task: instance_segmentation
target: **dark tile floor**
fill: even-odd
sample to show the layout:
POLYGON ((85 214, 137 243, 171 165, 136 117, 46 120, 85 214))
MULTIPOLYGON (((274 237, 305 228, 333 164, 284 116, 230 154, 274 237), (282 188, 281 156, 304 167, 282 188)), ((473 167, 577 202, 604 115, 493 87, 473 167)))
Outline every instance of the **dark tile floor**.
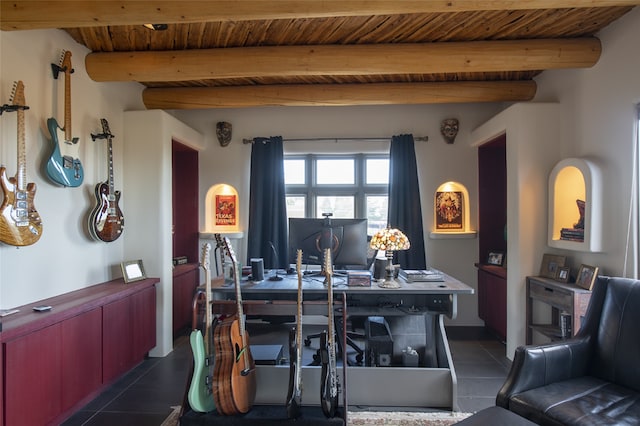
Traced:
MULTIPOLYGON (((159 426, 170 412, 171 406, 180 405, 183 399, 192 357, 187 335, 176 338, 174 351, 164 358, 149 358, 119 380, 63 423, 64 426, 113 426, 159 426)), ((510 367, 510 362, 505 356, 505 345, 479 328, 457 327, 448 327, 447 332, 458 381, 458 402, 462 412, 473 412, 494 405, 496 395, 506 376, 510 367)), ((251 334, 252 344, 261 344, 263 340, 269 340, 268 336, 257 329, 251 334)), ((304 356, 305 362, 310 362, 317 342, 312 342, 311 349, 304 356)), ((276 327, 288 328, 289 324, 276 327)))

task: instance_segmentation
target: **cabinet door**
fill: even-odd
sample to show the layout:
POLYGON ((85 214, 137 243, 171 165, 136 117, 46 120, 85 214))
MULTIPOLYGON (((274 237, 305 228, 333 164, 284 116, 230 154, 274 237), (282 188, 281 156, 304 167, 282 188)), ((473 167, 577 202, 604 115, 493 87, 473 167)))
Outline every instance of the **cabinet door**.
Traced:
POLYGON ((132 346, 133 340, 133 330, 136 326, 132 321, 131 298, 124 298, 103 306, 103 334, 102 338, 103 352, 103 383, 107 383, 124 373, 133 365, 133 350, 132 346))
POLYGON ((62 330, 62 407, 63 411, 69 410, 77 403, 100 387, 102 383, 102 314, 99 307, 90 311, 61 322, 62 330))
POLYGON ((134 357, 136 361, 142 360, 147 352, 156 346, 156 290, 154 286, 143 290, 133 295, 131 300, 132 304, 133 338, 134 357))
POLYGON ((186 326, 190 327, 192 319, 192 303, 195 290, 198 285, 199 278, 199 269, 195 268, 173 277, 173 330, 174 334, 182 328, 186 326))
POLYGON ((50 423, 61 411, 61 384, 62 380, 61 363, 61 324, 56 324, 7 342, 4 346, 5 354, 5 425, 40 426, 50 423))

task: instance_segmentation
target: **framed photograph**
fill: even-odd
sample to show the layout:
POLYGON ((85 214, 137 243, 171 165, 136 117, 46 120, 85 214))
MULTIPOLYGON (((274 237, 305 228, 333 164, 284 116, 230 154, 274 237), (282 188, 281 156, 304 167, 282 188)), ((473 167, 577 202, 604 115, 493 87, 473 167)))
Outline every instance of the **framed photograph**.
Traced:
POLYGON ((570 268, 568 267, 558 267, 557 269, 557 273, 555 279, 560 282, 566 283, 569 281, 570 273, 570 268))
POLYGON ((543 257, 539 275, 543 277, 554 279, 556 278, 558 268, 566 266, 566 256, 555 255, 549 254, 544 254, 543 257))
POLYGON ((504 253, 502 252, 490 252, 488 256, 487 263, 487 264, 492 265, 502 266, 504 263, 504 253))
POLYGON ((135 260, 131 261, 121 262, 121 267, 125 283, 128 283, 145 279, 146 276, 143 265, 142 260, 135 260))
POLYGON ((598 267, 589 266, 589 265, 582 264, 577 274, 576 283, 578 286, 587 290, 591 290, 592 288, 598 273, 598 267))

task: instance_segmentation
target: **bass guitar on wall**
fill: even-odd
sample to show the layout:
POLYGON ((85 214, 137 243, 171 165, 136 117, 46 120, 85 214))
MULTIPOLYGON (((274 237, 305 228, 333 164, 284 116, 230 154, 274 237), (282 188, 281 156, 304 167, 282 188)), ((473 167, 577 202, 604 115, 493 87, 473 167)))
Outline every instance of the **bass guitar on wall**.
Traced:
POLYGON ((113 158, 112 137, 107 120, 103 118, 101 121, 103 133, 99 135, 92 135, 92 139, 107 138, 108 177, 107 182, 98 183, 95 188, 95 195, 97 202, 95 207, 90 214, 88 227, 91 235, 94 239, 106 242, 110 242, 114 241, 122 235, 124 224, 124 217, 119 205, 121 193, 114 189, 113 166, 113 158))
POLYGON ((84 176, 84 172, 83 167, 77 155, 78 147, 78 138, 72 136, 71 121, 71 74, 73 71, 71 64, 71 52, 65 51, 59 65, 52 64, 55 79, 61 71, 65 78, 64 105, 64 127, 60 127, 55 118, 49 118, 47 121, 47 127, 51 136, 51 140, 53 147, 52 153, 46 165, 46 175, 55 183, 67 187, 76 187, 82 184, 84 176))
POLYGON ((211 345, 211 330, 212 324, 211 301, 210 253, 211 249, 211 245, 207 243, 203 245, 202 254, 201 265, 204 271, 205 287, 205 317, 203 330, 193 330, 190 335, 190 342, 194 360, 194 370, 188 393, 188 400, 191 407, 194 411, 201 412, 209 412, 215 410, 215 404, 212 392, 212 371, 214 363, 214 354, 211 345))
POLYGON ((234 415, 248 412, 253 405, 256 393, 256 375, 254 361, 250 350, 249 339, 245 326, 240 285, 241 272, 229 239, 225 236, 224 243, 226 252, 232 261, 236 294, 237 310, 236 314, 219 320, 214 329, 214 347, 215 351, 214 380, 213 392, 216 408, 219 414, 228 415, 234 415))
POLYGON ((36 183, 27 183, 26 172, 25 112, 28 108, 25 103, 24 86, 22 81, 17 81, 14 86, 11 101, 12 105, 7 106, 7 111, 17 111, 17 172, 15 177, 8 177, 4 166, 0 168, 0 182, 4 195, 4 199, 0 208, 0 241, 10 245, 19 246, 28 246, 38 241, 42 233, 42 222, 39 214, 36 210, 33 202, 36 190, 36 183))
POLYGON ((331 418, 335 416, 338 403, 338 388, 337 371, 336 348, 333 299, 332 276, 333 272, 331 254, 331 249, 325 249, 324 256, 325 280, 328 289, 327 293, 328 315, 328 331, 323 331, 320 337, 321 377, 321 390, 320 394, 322 410, 326 417, 331 418))
POLYGON ((302 308, 303 300, 302 279, 303 275, 302 270, 302 250, 297 249, 297 261, 296 265, 298 281, 297 316, 296 326, 290 330, 289 339, 289 349, 290 367, 289 388, 286 403, 287 414, 289 418, 297 418, 300 414, 302 390, 302 328, 302 308))

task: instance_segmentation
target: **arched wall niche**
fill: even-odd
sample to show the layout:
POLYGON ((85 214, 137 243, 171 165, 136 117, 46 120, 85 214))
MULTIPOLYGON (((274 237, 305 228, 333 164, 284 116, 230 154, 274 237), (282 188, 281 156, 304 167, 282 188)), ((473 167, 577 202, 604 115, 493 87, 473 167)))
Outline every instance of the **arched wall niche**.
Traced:
POLYGON ((591 161, 580 158, 567 158, 557 163, 552 170, 549 177, 548 224, 548 245, 552 247, 571 250, 593 252, 601 252, 601 219, 602 197, 601 178, 599 168, 591 161), (584 201, 584 211, 582 214, 580 203, 584 201))
POLYGON ((429 236, 434 239, 445 238, 475 238, 477 232, 471 229, 470 221, 469 194, 467 188, 459 182, 451 181, 440 184, 434 193, 433 204, 434 219, 432 231, 429 236))

